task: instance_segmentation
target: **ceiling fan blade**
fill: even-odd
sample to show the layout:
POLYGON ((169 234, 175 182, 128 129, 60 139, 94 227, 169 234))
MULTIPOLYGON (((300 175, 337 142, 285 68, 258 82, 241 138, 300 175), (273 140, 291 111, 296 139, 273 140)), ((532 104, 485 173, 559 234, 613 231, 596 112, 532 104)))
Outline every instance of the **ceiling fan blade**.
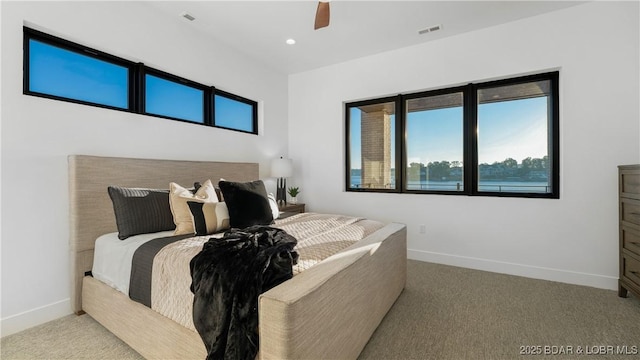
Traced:
POLYGON ((315 19, 314 30, 320 29, 329 25, 330 17, 330 7, 328 2, 319 1, 318 5, 315 19))

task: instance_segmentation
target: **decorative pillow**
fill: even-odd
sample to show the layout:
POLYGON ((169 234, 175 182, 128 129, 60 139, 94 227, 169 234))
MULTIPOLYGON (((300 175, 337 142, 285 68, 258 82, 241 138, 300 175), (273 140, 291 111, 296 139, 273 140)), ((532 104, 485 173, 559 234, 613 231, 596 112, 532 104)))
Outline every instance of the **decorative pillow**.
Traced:
POLYGON ((271 208, 272 214, 274 220, 278 218, 280 213, 279 208, 277 202, 273 193, 269 193, 268 196, 269 204, 271 208))
POLYGON ((191 234, 195 232, 193 227, 192 216, 187 201, 203 202, 209 202, 213 203, 218 202, 214 187, 211 180, 207 180, 201 185, 195 193, 186 188, 185 188, 174 182, 170 183, 170 187, 169 202, 173 220, 175 224, 174 235, 191 234))
POLYGON ((193 225, 195 232, 195 234, 199 236, 212 234, 230 227, 229 217, 229 213, 225 202, 204 203, 191 201, 187 201, 190 210, 193 218, 193 225))
MULTIPOLYGON (((218 186, 214 187, 216 188, 216 193, 220 202, 225 202, 224 197, 218 183, 218 186)), ((223 178, 220 178, 219 182, 220 181, 227 181, 223 178)))
POLYGON ((219 181, 219 186, 226 202, 230 217, 230 226, 234 228, 243 228, 255 225, 270 225, 273 221, 273 216, 267 195, 266 189, 262 180, 257 180, 251 182, 243 183, 223 181, 219 181))
POLYGON ((193 189, 188 189, 191 191, 195 194, 195 192, 197 192, 202 185, 200 182, 194 182, 194 184, 193 189))
POLYGON ((160 189, 132 188, 109 186, 107 190, 112 201, 118 230, 118 238, 124 240, 130 236, 147 233, 152 233, 162 231, 173 230, 175 226, 169 203, 169 191, 160 189))

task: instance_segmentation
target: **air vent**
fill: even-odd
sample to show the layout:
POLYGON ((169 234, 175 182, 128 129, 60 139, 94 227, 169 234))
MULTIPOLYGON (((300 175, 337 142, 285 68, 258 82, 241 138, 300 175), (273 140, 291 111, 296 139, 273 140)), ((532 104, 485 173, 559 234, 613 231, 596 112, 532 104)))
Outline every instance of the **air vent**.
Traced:
POLYGON ((422 30, 418 31, 418 34, 421 35, 432 32, 437 31, 442 29, 442 25, 440 24, 432 26, 431 26, 422 30))
POLYGON ((195 19, 195 17, 190 14, 186 11, 182 13, 181 16, 190 21, 196 20, 195 19))

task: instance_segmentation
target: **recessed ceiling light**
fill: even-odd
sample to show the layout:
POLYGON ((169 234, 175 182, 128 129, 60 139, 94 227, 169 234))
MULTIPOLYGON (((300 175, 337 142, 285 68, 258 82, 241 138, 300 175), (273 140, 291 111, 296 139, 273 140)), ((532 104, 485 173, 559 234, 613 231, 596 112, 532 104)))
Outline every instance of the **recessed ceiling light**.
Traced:
POLYGON ((286 40, 286 44, 291 45, 295 44, 297 42, 293 39, 291 38, 286 40))

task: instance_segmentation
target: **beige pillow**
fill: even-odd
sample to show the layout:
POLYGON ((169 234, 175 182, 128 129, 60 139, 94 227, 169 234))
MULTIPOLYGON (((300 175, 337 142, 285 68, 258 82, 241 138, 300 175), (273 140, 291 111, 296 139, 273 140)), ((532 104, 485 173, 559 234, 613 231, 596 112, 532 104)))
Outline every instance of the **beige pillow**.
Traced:
POLYGON ((187 203, 187 201, 191 201, 205 203, 215 203, 219 201, 216 194, 215 189, 211 181, 212 180, 206 180, 194 195, 189 189, 185 188, 178 184, 173 182, 170 183, 170 189, 169 200, 174 222, 176 226, 174 233, 175 235, 190 234, 195 233, 191 212, 187 203))

